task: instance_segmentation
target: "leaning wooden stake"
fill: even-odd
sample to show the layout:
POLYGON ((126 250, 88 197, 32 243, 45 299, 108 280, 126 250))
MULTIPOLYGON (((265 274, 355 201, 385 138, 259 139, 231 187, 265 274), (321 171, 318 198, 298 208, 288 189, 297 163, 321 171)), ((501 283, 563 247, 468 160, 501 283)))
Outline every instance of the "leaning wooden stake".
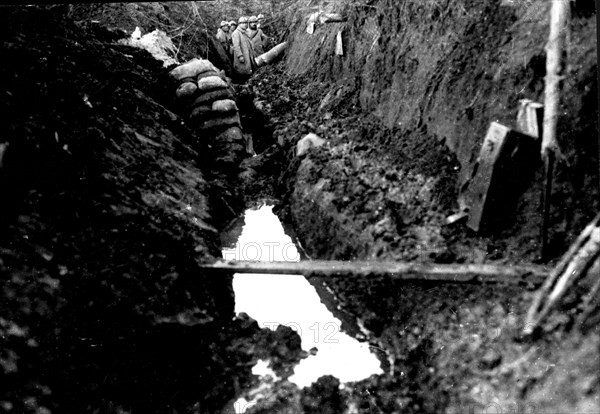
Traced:
MULTIPOLYGON (((600 275, 596 273, 594 264, 600 256, 600 213, 594 220, 589 224, 570 247, 556 267, 552 271, 536 295, 528 313, 524 330, 526 334, 531 334, 539 329, 552 310, 556 308, 571 287, 577 284, 584 278, 591 278, 593 286, 597 285, 596 279, 600 279, 600 275)), ((584 307, 592 301, 597 293, 597 287, 591 287, 583 299, 584 307)))
POLYGON ((556 137, 556 129, 559 115, 561 82, 564 78, 565 61, 563 63, 563 54, 566 42, 569 17, 569 0, 553 0, 551 8, 550 29, 549 38, 546 47, 546 67, 544 113, 543 134, 541 146, 541 156, 544 162, 544 191, 542 199, 543 217, 541 245, 542 243, 542 260, 547 260, 548 231, 551 205, 550 203, 552 180, 555 159, 560 153, 556 137))
POLYGON ((411 281, 431 281, 453 283, 500 283, 541 285, 549 273, 548 268, 541 266, 505 266, 486 264, 436 264, 376 261, 331 261, 321 260, 294 262, 231 261, 220 260, 212 264, 207 264, 202 267, 206 270, 231 273, 245 273, 298 275, 322 277, 355 278, 365 279, 385 277, 391 279, 411 281))

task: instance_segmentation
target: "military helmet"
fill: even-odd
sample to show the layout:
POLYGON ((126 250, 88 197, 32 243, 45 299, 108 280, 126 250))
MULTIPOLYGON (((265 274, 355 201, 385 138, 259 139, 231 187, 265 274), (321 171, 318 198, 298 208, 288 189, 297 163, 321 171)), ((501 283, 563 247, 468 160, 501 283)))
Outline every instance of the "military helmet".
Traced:
POLYGON ((240 17, 238 21, 240 24, 244 23, 248 23, 248 17, 244 16, 240 17))
POLYGON ((258 22, 258 18, 255 16, 251 16, 248 18, 248 22, 251 23, 256 23, 258 22))
POLYGON ((257 17, 258 20, 266 18, 265 17, 263 14, 259 14, 257 17))
POLYGON ((229 26, 230 23, 227 21, 221 21, 220 23, 220 27, 229 26))
POLYGON ((229 25, 232 26, 236 26, 238 25, 236 21, 234 20, 233 20, 229 22, 229 25))

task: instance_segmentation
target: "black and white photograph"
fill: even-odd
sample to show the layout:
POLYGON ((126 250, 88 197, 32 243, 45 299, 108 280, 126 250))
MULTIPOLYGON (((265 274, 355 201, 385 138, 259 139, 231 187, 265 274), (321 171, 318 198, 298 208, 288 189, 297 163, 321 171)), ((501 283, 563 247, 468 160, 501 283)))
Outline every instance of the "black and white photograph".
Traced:
POLYGON ((0 4, 0 322, 0 414, 600 414, 600 140, 597 0, 203 0, 198 1, 0 4))

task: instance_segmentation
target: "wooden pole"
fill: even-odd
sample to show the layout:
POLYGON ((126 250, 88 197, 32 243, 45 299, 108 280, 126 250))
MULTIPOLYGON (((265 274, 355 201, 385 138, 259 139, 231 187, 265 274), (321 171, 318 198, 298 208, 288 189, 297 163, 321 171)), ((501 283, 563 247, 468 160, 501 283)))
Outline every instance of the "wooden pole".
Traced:
POLYGON ((436 264, 378 261, 330 261, 322 260, 291 262, 234 261, 220 260, 211 264, 201 266, 206 270, 229 273, 279 274, 286 275, 303 275, 307 277, 325 277, 358 278, 364 279, 386 277, 397 280, 416 281, 430 281, 454 283, 501 283, 541 285, 549 274, 549 269, 543 266, 516 266, 484 264, 436 264))
POLYGON ((542 215, 541 244, 541 261, 546 262, 549 256, 548 247, 549 242, 548 238, 550 217, 552 187, 555 156, 553 151, 550 151, 545 154, 544 161, 544 186, 541 197, 542 215))
MULTIPOLYGON (((598 171, 597 190, 598 191, 597 198, 597 208, 600 212, 600 111, 598 111, 597 128, 596 130, 597 134, 597 141, 598 149, 597 147, 598 164, 598 168, 597 173, 598 171)), ((600 83, 600 71, 597 71, 597 81, 599 85, 600 83)), ((598 94, 598 98, 600 101, 600 90, 598 94)))
POLYGON ((543 215, 541 248, 542 252, 542 261, 547 259, 548 231, 551 205, 550 201, 552 180, 555 159, 560 153, 556 137, 556 130, 560 108, 560 94, 561 82, 564 78, 564 70, 563 53, 566 44, 569 16, 569 0, 552 0, 550 22, 549 38, 546 47, 546 67, 544 113, 543 136, 541 146, 541 156, 545 166, 544 173, 544 193, 542 200, 543 215))
MULTIPOLYGON (((571 287, 581 278, 587 276, 588 270, 593 269, 593 263, 600 255, 600 214, 598 214, 592 222, 588 224, 563 256, 560 261, 548 276, 537 293, 529 309, 524 330, 525 334, 532 334, 553 309, 571 287)), ((591 274, 590 276, 600 279, 600 274, 591 274)))
POLYGON ((546 48, 546 68, 545 87, 544 120, 543 137, 541 147, 541 154, 543 158, 550 151, 557 153, 559 149, 556 138, 556 128, 559 114, 560 96, 560 88, 564 75, 565 62, 563 62, 563 52, 565 48, 568 27, 569 13, 569 0, 552 0, 549 38, 546 48))

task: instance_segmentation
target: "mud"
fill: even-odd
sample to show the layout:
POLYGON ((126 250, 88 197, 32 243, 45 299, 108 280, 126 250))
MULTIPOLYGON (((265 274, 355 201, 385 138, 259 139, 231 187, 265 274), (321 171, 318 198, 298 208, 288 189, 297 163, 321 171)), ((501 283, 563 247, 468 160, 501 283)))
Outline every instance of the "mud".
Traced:
MULTIPOLYGON (((475 412, 494 409, 503 412, 593 412, 598 409, 598 391, 597 371, 599 338, 597 327, 583 334, 566 329, 555 335, 532 342, 523 341, 524 318, 534 291, 534 287, 415 284, 395 283, 383 280, 369 282, 328 280, 312 277, 311 281, 329 310, 343 322, 342 330, 369 343, 373 352, 380 358, 386 374, 347 386, 334 394, 325 394, 316 400, 302 400, 312 390, 297 391, 285 385, 252 412, 310 412, 310 404, 337 406, 332 412, 475 412)), ((528 236, 521 234, 512 240, 505 233, 491 237, 477 236, 457 226, 446 226, 444 220, 454 209, 460 164, 454 154, 422 128, 411 134, 385 127, 379 120, 342 99, 324 111, 318 109, 318 98, 306 99, 308 90, 326 89, 325 84, 307 82, 306 78, 290 76, 282 64, 261 72, 261 85, 253 84, 256 95, 269 102, 267 113, 275 125, 275 136, 288 162, 275 188, 283 201, 279 214, 291 224, 308 258, 415 260, 441 262, 519 262, 536 257, 536 246, 531 244, 512 249, 505 247, 513 243, 524 243, 528 236), (305 157, 294 157, 295 143, 307 132, 315 132, 329 141, 324 147, 312 149, 305 157), (278 79, 278 86, 271 89, 270 79, 278 79), (403 152, 396 152, 397 145, 402 145, 403 152)), ((567 320, 559 318, 549 322, 553 326, 563 326, 567 320)))
MULTIPOLYGON (((326 4, 324 10, 345 13, 349 22, 318 26, 313 36, 305 33, 307 13, 290 14, 290 45, 285 63, 259 71, 260 80, 251 80, 257 98, 268 103, 265 110, 274 125, 274 135, 287 162, 275 188, 283 206, 278 213, 292 225, 308 257, 318 259, 385 259, 469 263, 517 263, 538 260, 540 172, 519 199, 517 209, 504 230, 478 235, 459 225, 447 226, 444 219, 457 210, 456 195, 464 177, 468 175, 490 120, 513 125, 519 98, 542 99, 544 37, 548 4, 539 2, 516 3, 507 7, 498 2, 451 1, 446 4, 409 2, 401 6, 380 0, 372 7, 341 2, 326 4), (295 157, 295 143, 311 131, 329 142, 301 157, 295 157), (333 55, 337 30, 343 30, 345 56, 333 55)), ((560 327, 554 334, 528 342, 520 335, 534 287, 402 284, 387 281, 353 282, 312 278, 312 282, 332 313, 345 322, 342 328, 372 344, 388 374, 342 389, 342 405, 347 412, 474 412, 494 409, 498 412, 594 412, 600 410, 597 369, 599 339, 597 325, 583 332, 570 328, 568 315, 577 309, 551 319, 547 327, 560 327)), ((597 144, 596 62, 595 23, 591 14, 575 3, 569 59, 572 64, 560 137, 568 160, 559 166, 554 191, 553 256, 559 256, 596 210, 597 144)), ((281 390, 289 399, 288 412, 304 412, 296 394, 281 390)))
POLYGON ((3 8, 0 18, 3 64, 1 69, 2 159, 0 170, 0 273, 2 277, 0 331, 0 411, 9 413, 110 412, 170 413, 175 412, 217 413, 239 390, 252 384, 251 367, 261 358, 268 357, 280 364, 300 359, 299 337, 287 327, 274 332, 259 329, 255 322, 243 316, 234 319, 234 300, 230 277, 209 275, 200 269, 200 264, 220 256, 219 229, 243 211, 243 199, 211 150, 211 135, 199 132, 170 110, 177 85, 170 83, 161 63, 142 50, 115 43, 124 33, 95 25, 75 25, 60 8, 31 7, 3 8))

